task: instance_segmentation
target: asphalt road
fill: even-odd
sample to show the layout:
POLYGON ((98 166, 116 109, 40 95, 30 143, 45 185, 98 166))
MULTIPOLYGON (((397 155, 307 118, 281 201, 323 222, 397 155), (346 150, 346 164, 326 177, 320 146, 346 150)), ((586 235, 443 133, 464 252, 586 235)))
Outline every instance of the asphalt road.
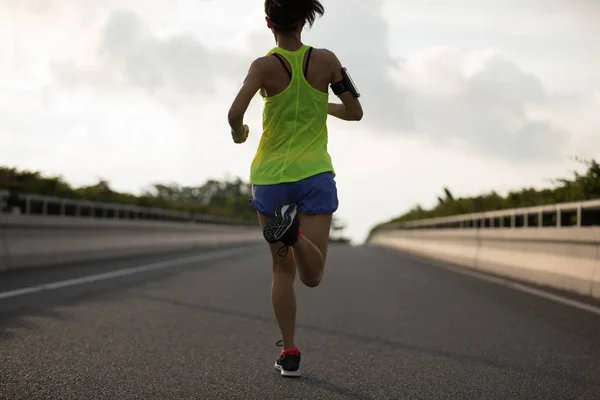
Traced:
POLYGON ((270 303, 270 264, 265 245, 233 252, 173 254, 0 275, 0 293, 25 287, 39 288, 24 294, 0 299, 0 399, 307 399, 500 399, 555 400, 600 398, 600 319, 598 315, 416 261, 389 251, 373 248, 332 246, 323 285, 312 290, 297 284, 298 308, 297 341, 303 353, 302 379, 281 378, 272 366, 280 348, 274 346, 279 337, 270 303), (71 279, 69 286, 40 289, 40 284, 71 279), (135 274, 110 277, 110 273, 147 265, 135 274), (84 278, 107 272, 104 280, 89 282, 84 278))

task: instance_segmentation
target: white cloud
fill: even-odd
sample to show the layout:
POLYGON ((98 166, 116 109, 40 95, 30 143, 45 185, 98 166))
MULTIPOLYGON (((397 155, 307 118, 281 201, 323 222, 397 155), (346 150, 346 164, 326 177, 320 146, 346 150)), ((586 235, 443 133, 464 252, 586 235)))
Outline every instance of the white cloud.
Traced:
MULTIPOLYGON (((337 170, 340 195, 339 216, 349 222, 349 234, 359 241, 373 224, 398 214, 418 202, 429 206, 445 184, 457 195, 543 184, 547 178, 563 175, 573 166, 566 158, 576 155, 597 156, 600 107, 599 68, 592 69, 597 29, 586 22, 593 13, 555 2, 519 4, 511 5, 482 1, 426 2, 367 2, 356 0, 325 1, 326 15, 304 36, 308 43, 333 49, 350 71, 364 96, 365 118, 359 125, 330 120, 330 150, 337 170), (583 70, 577 60, 591 60, 583 70)), ((111 0, 102 2, 65 0, 46 2, 0 0, 0 108, 0 140, 0 159, 10 164, 62 174, 76 184, 88 183, 99 177, 110 180, 117 189, 135 191, 157 180, 197 185, 209 177, 222 177, 228 173, 246 178, 260 135, 260 98, 254 101, 246 117, 252 131, 248 144, 235 147, 228 136, 226 113, 250 61, 275 45, 262 19, 262 4, 238 1, 225 8, 221 2, 111 0)))
POLYGON ((205 95, 214 95, 216 90, 216 78, 223 77, 231 78, 244 72, 238 57, 225 51, 217 52, 209 49, 190 35, 175 35, 165 38, 158 38, 137 14, 130 10, 119 10, 112 11, 103 29, 99 33, 95 55, 79 62, 67 61, 59 61, 54 64, 54 71, 60 84, 73 88, 89 85, 97 89, 110 88, 121 90, 139 88, 158 98, 164 93, 182 96, 186 98, 205 95))
POLYGON ((425 3, 414 1, 399 1, 387 0, 384 7, 387 14, 398 16, 392 21, 405 25, 419 25, 426 24, 434 28, 441 25, 449 25, 461 28, 472 28, 526 36, 533 35, 552 36, 557 35, 570 38, 579 38, 598 33, 597 18, 600 14, 600 5, 592 0, 577 0, 573 1, 559 0, 529 0, 525 2, 518 0, 506 0, 499 2, 476 0, 430 0, 425 3))
POLYGON ((463 54, 451 48, 438 48, 415 56, 407 61, 406 67, 396 73, 398 81, 411 89, 410 103, 415 117, 415 131, 426 136, 437 146, 456 146, 457 150, 481 152, 485 156, 520 162, 533 162, 541 159, 554 160, 561 157, 568 134, 542 119, 532 120, 527 112, 528 106, 546 106, 553 102, 538 78, 521 70, 517 65, 494 52, 486 51, 463 54))

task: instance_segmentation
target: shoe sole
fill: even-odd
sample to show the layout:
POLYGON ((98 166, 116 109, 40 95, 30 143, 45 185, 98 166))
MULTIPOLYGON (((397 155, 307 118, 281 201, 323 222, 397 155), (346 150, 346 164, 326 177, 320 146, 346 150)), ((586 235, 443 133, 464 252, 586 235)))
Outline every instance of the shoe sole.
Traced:
POLYGON ((301 375, 300 370, 294 371, 287 371, 282 368, 279 364, 275 363, 275 369, 279 371, 281 375, 281 376, 288 377, 300 377, 301 375))
POLYGON ((293 223, 297 214, 297 207, 294 205, 286 205, 281 208, 281 213, 283 221, 281 225, 280 225, 275 228, 269 227, 269 225, 266 226, 264 232, 264 237, 269 243, 273 244, 277 243, 293 223))

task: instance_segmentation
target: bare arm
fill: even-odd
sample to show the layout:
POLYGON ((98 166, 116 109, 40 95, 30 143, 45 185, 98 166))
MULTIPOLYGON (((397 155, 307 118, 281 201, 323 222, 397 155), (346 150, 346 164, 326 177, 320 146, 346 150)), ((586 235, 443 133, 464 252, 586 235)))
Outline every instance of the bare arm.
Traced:
POLYGON ((362 115, 358 117, 349 113, 345 105, 344 104, 330 103, 328 105, 328 114, 334 117, 347 121, 356 121, 361 119, 362 115))
POLYGON ((240 135, 244 133, 245 128, 243 123, 244 115, 248 108, 251 101, 263 84, 263 78, 262 71, 260 67, 260 62, 257 58, 251 65, 242 86, 232 104, 228 113, 228 121, 230 126, 233 131, 240 135))
MULTIPOLYGON (((353 94, 349 92, 344 92, 338 96, 342 103, 342 104, 329 103, 328 110, 328 114, 343 120, 350 121, 360 121, 363 116, 363 110, 359 99, 355 98, 353 94)), ((331 84, 337 83, 343 79, 342 71, 342 64, 335 54, 331 52, 331 63, 332 73, 331 84)))

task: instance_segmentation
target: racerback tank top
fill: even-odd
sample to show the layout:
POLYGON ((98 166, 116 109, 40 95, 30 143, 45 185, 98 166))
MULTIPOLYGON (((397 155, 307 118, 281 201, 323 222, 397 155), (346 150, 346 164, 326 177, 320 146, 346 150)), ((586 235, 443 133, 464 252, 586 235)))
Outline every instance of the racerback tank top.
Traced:
POLYGON ((291 78, 288 87, 274 96, 264 97, 263 121, 263 130, 259 145, 251 166, 250 183, 259 185, 274 184, 298 181, 323 172, 335 173, 328 150, 328 133, 327 126, 329 94, 320 91, 311 86, 306 79, 303 68, 306 53, 312 47, 305 45, 293 52, 277 47, 269 51, 268 55, 275 54, 285 58, 291 67, 291 78))

